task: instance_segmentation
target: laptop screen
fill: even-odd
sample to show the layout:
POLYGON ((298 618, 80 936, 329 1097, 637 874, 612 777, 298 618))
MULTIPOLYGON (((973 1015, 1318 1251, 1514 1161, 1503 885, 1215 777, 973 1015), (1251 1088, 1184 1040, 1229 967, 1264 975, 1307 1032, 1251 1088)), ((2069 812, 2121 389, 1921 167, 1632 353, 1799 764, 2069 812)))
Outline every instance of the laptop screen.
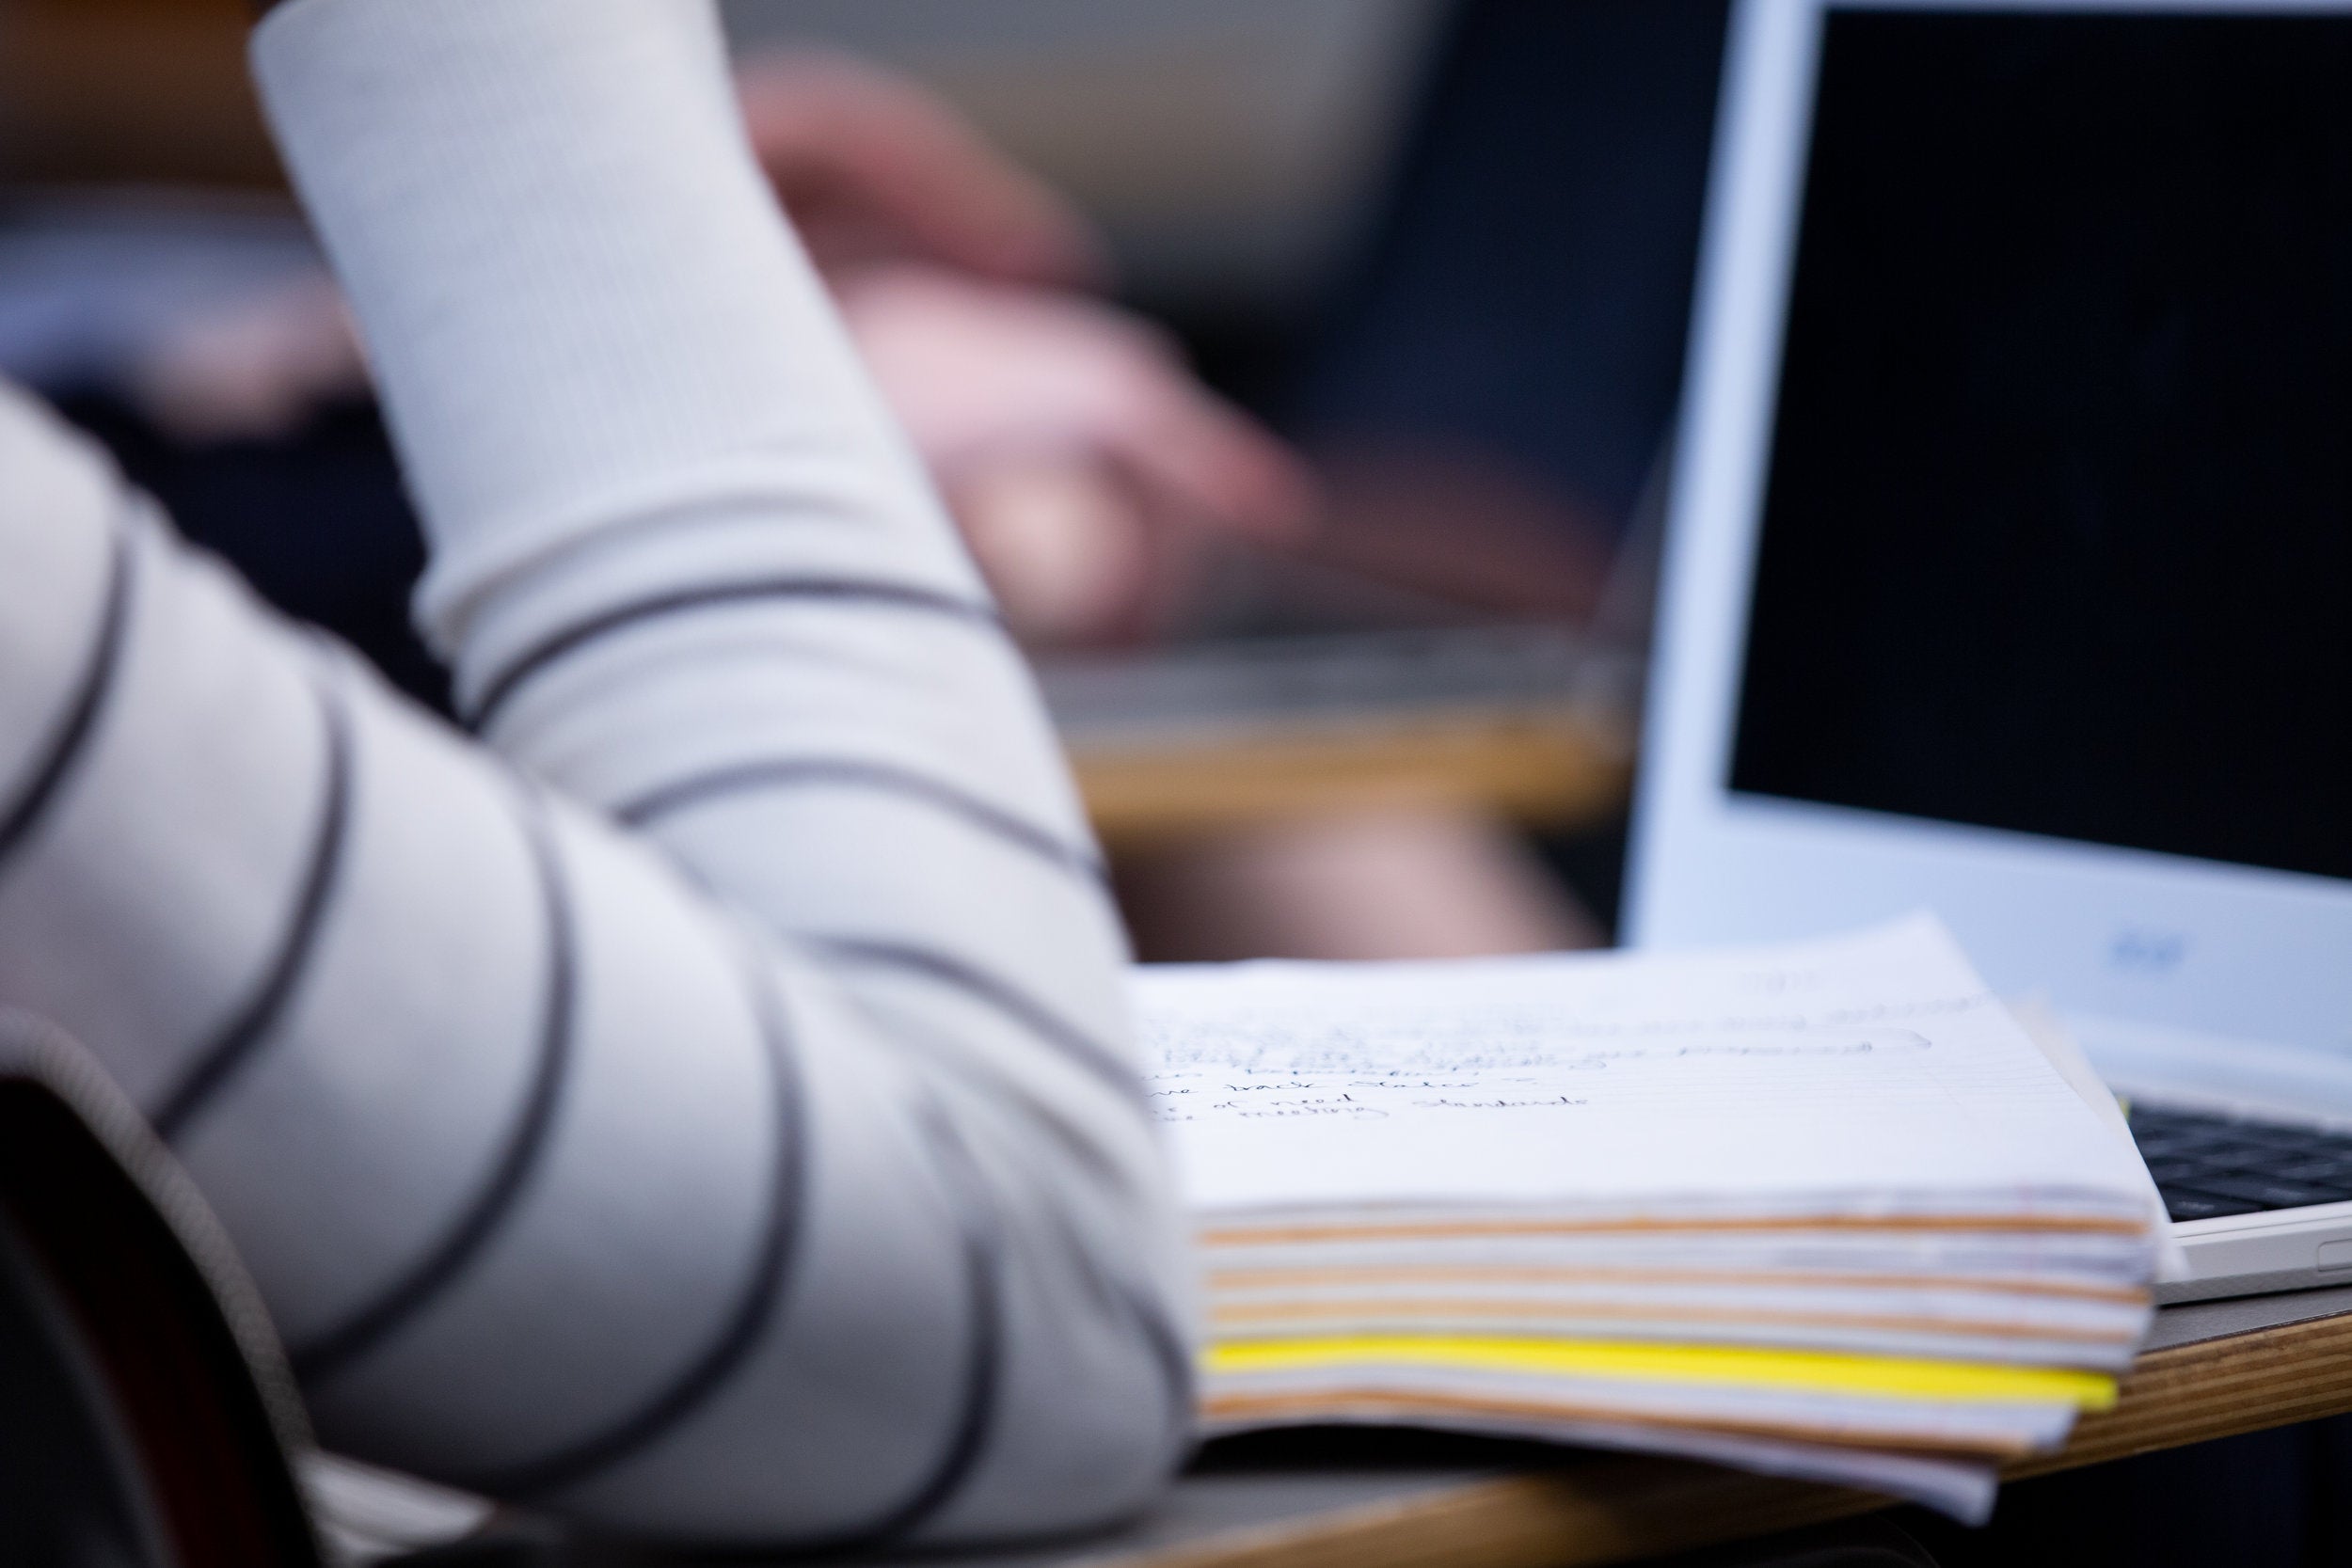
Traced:
POLYGON ((1835 10, 1827 18, 1729 780, 1734 791, 2352 879, 2352 18, 1835 10))

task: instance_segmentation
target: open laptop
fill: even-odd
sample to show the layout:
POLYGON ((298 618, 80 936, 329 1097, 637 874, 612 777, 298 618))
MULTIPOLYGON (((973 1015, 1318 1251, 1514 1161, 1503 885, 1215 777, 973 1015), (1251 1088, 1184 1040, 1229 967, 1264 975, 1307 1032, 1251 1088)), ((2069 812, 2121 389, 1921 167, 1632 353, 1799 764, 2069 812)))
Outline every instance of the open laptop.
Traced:
POLYGON ((2352 5, 2281 3, 2006 4, 1741 0, 1732 25, 1675 485, 1629 890, 1628 940, 1659 946, 1804 935, 1929 906, 1945 917, 1997 990, 2047 993, 2122 1094, 2191 1265, 2171 1300, 2352 1281, 2352 5))

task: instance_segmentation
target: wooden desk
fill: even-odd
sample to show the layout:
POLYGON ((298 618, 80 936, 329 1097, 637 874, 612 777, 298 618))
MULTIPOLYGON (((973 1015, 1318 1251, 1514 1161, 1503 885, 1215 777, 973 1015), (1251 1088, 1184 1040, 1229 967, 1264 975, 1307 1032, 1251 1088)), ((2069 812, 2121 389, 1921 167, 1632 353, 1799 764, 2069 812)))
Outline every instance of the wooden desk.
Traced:
MULTIPOLYGON (((1774 1480, 1694 1463, 1371 1431, 1334 1443, 1266 1433, 1249 1457, 1213 1449, 1144 1519, 1111 1536, 1022 1551, 857 1559, 861 1568, 1586 1568, 1748 1538, 1890 1507, 1885 1498, 1836 1487, 1774 1480)), ((2016 1465, 2014 1479, 2352 1412, 2352 1285, 2306 1292, 2166 1307, 2112 1411, 2082 1420, 2066 1450, 2016 1465)), ((376 1537, 417 1544, 453 1540, 479 1523, 488 1505, 380 1475, 365 1483, 371 1501, 343 1519, 402 1519, 404 1528, 376 1537)), ((582 1555, 526 1522, 525 1538, 541 1545, 515 1559, 549 1568, 607 1568, 661 1561, 593 1549, 582 1555)))
POLYGON ((1534 827, 1567 830, 1602 821, 1623 808, 1629 785, 1632 755, 1624 732, 1568 707, 1552 712, 1452 711, 1406 715, 1359 723, 1090 745, 1081 740, 1071 749, 1078 784, 1099 837, 1115 850, 1287 817, 1406 806, 1450 806, 1486 813, 1534 827))
POLYGON ((14 181, 190 182, 210 186, 280 190, 285 182, 247 73, 245 46, 256 13, 249 0, 0 0, 0 173, 14 181))
POLYGON ((1622 809, 1630 781, 1637 664, 1544 626, 1235 641, 1127 658, 1047 664, 1043 684, 1098 833, 1114 851, 1294 816, 1408 806, 1457 806, 1550 830, 1598 824, 1622 809))
MULTIPOLYGON (((1361 1463, 1202 1471, 1186 1477, 1154 1515, 1117 1537, 1057 1549, 928 1561, 989 1568, 1581 1568, 1729 1541, 1884 1508, 1884 1499, 1838 1488, 1771 1480, 1691 1463, 1585 1454, 1541 1474, 1425 1463, 1375 1467, 1361 1463)), ((2167 1307, 2113 1411, 2083 1419, 2065 1451, 2020 1464, 2010 1474, 2020 1478, 2352 1411, 2352 1286, 2278 1296, 2167 1307)))

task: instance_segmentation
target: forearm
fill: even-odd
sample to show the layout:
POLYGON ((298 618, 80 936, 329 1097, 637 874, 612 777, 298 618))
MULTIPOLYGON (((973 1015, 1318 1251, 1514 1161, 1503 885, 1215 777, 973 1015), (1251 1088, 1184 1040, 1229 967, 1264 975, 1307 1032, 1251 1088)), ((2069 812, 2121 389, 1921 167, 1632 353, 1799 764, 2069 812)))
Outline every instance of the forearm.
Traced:
POLYGON ((867 382, 745 149, 707 9, 672 0, 299 0, 263 28, 258 54, 266 102, 362 325, 434 547, 420 613, 457 666, 460 699, 496 746, 579 797, 641 819, 703 879, 794 933, 915 945, 984 971, 1118 1053, 1123 1029, 1117 927, 1089 872, 1089 838, 1031 688, 950 528, 867 382))
POLYGON ((460 662, 461 686, 473 701, 570 610, 537 579, 585 553, 695 534, 699 548, 628 566, 629 592, 698 587, 722 573, 761 570, 880 579, 949 597, 972 597, 978 586, 858 364, 745 146, 716 25, 706 6, 649 0, 294 0, 256 34, 256 73, 293 172, 356 309, 435 553, 421 609, 431 635, 460 662))
MULTIPOLYGON (((1166 1176, 1138 1098, 1120 997, 1121 943, 1049 732, 962 555, 869 392, 739 143, 709 15, 678 0, 296 0, 264 26, 257 50, 273 117, 361 321, 434 549, 422 612, 496 745, 563 793, 643 824, 642 840, 529 789, 296 643, 151 537, 152 606, 183 608, 121 643, 150 692, 35 814, 44 825, 0 870, 0 987, 79 1030, 176 1136, 271 1293, 329 1434, 379 1456, 665 1532, 737 1540, 811 1539, 886 1526, 964 1539, 1076 1525, 1137 1501, 1182 1442, 1184 1352, 1169 1326, 1184 1272, 1166 1176)), ((56 635, 0 672, 0 714, 51 734, 105 599, 101 557, 34 561, 42 520, 0 499, 0 545, 71 590, 72 613, 0 606, 56 635)))
MULTIPOLYGON (((866 1027, 854 1049, 891 1054, 913 1127, 935 1125, 934 1105, 979 1160, 1012 1259, 1102 1270, 1144 1315, 1128 1320, 1129 1370, 1162 1377, 1149 1319, 1168 1316, 1184 1272, 1165 1171, 1139 1116, 1120 974, 1124 950, 1068 782, 1023 667, 991 617, 976 574, 881 405, 746 149, 709 7, 662 0, 299 0, 265 23, 255 50, 266 106, 359 320, 433 549, 419 610, 493 745, 573 797, 632 818, 683 868, 806 957, 866 1027)), ((1051 1403, 1025 1411, 1041 1383, 1000 1381, 984 1460, 936 1505, 965 1529, 1032 1526, 1052 1494, 1024 1469, 1068 1435, 1051 1403)), ((1018 1315, 1025 1336, 1069 1310, 1050 1289, 1018 1315)), ((1119 1418, 1168 1430, 1167 1389, 1119 1418)))
POLYGON ((863 1005, 811 954, 723 915, 661 857, 532 786, 394 698, 345 657, 272 619, 223 571, 190 555, 109 473, 12 396, 0 404, 0 999, 57 1018, 94 1050, 186 1161, 261 1281, 326 1438, 352 1452, 644 1531, 716 1542, 831 1541, 896 1527, 964 1540, 1080 1524, 1138 1502, 1176 1451, 1188 1416, 1169 1317, 1165 1196, 1143 1120, 1048 1043, 863 1005))

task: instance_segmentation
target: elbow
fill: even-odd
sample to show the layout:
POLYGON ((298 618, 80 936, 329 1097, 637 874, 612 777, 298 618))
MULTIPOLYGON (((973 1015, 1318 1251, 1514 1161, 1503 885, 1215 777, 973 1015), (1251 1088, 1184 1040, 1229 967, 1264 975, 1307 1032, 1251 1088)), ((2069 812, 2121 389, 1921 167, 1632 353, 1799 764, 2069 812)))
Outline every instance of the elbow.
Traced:
POLYGON ((1136 1518, 1154 1503, 1192 1449, 1194 1426, 1193 1351, 1183 1300, 1177 1291, 1122 1291, 1105 1286, 1086 1309, 1038 1320, 1027 1331, 1009 1331, 993 1412, 965 1489, 912 1537, 927 1544, 1000 1544, 1106 1529, 1136 1518))
POLYGON ((633 1540, 709 1549, 828 1553, 898 1547, 997 1547, 1082 1536, 1114 1528, 1144 1513, 1159 1497, 1191 1449, 1193 1421, 1189 1347, 1167 1315, 1176 1303, 1137 1300, 1054 1319, 1000 1319, 989 1357, 963 1361, 925 1418, 885 1420, 901 1442, 888 1482, 880 1488, 815 1484, 827 1462, 796 1463, 827 1438, 801 1426, 810 1412, 772 1404, 736 1429, 734 1445, 683 1442, 652 1466, 633 1467, 544 1503, 583 1524, 633 1540))
POLYGON ((1156 1161, 1106 1188, 1051 1160, 1029 1163, 1017 1177, 992 1162, 968 1166, 946 1189, 966 1200, 950 1229, 825 1227, 760 1368, 665 1450, 555 1502, 559 1510, 632 1536, 723 1547, 818 1550, 877 1546, 976 1547, 1070 1537, 1114 1527, 1148 1510, 1189 1452, 1195 1431, 1189 1258, 1156 1161))

